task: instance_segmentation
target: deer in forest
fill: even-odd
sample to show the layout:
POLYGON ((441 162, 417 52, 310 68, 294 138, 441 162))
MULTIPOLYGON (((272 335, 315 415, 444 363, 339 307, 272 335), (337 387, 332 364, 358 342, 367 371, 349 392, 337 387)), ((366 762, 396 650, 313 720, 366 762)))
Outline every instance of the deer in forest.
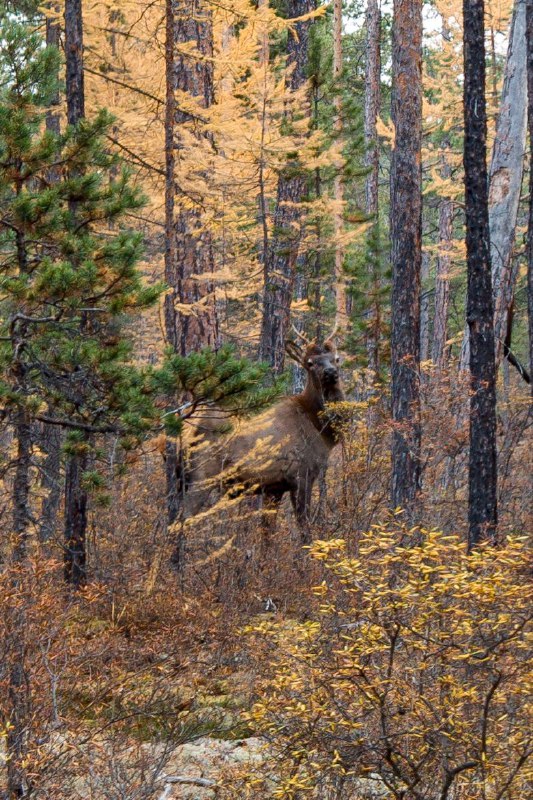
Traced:
POLYGON ((300 334, 302 346, 293 341, 287 343, 285 352, 307 372, 306 386, 301 393, 281 399, 265 412, 243 423, 228 435, 220 435, 221 424, 228 416, 217 410, 205 412, 197 422, 193 440, 186 457, 188 492, 185 503, 186 515, 190 517, 206 509, 210 502, 213 489, 227 491, 231 496, 261 494, 263 498, 263 533, 271 527, 284 493, 289 492, 303 543, 310 543, 309 513, 312 488, 318 476, 325 471, 331 451, 339 439, 331 415, 327 409, 328 404, 344 400, 339 370, 339 361, 332 333, 322 344, 308 341, 300 334))

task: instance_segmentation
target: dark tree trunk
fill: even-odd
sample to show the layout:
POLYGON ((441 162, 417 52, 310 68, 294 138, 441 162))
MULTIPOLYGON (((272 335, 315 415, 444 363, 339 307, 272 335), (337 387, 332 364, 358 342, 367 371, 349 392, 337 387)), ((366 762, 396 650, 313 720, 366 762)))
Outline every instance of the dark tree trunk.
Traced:
POLYGON ((42 505, 39 529, 39 538, 41 542, 46 542, 53 538, 55 534, 62 493, 61 476, 61 461, 62 431, 58 426, 43 424, 40 433, 41 445, 46 455, 42 468, 43 475, 42 486, 46 493, 42 505))
POLYGON ((377 132, 377 121, 380 107, 381 85, 381 18, 380 7, 377 0, 368 0, 366 15, 366 52, 364 130, 366 152, 365 163, 369 170, 365 183, 365 199, 366 213, 374 220, 368 239, 368 246, 371 253, 369 267, 371 271, 371 303, 366 345, 368 360, 368 366, 374 378, 378 378, 380 369, 379 346, 381 335, 381 278, 379 266, 380 257, 379 250, 379 154, 377 132))
MULTIPOLYGON (((432 348, 432 360, 440 371, 445 368, 447 361, 447 342, 449 293, 449 276, 451 265, 450 251, 453 234, 453 203, 450 198, 442 197, 439 206, 439 248, 437 262, 437 271, 435 285, 435 306, 432 348)), ((450 179, 451 170, 445 156, 442 172, 443 178, 450 179)))
MULTIPOLYGON (((45 492, 43 500, 39 530, 39 541, 44 542, 49 541, 55 533, 61 497, 61 454, 62 434, 59 427, 43 424, 39 431, 41 446, 46 454, 43 466, 42 486, 45 492)), ((60 135, 60 94, 58 88, 46 113, 46 129, 56 135, 60 135)), ((60 27, 57 17, 46 16, 46 46, 60 48, 60 27)), ((52 183, 60 179, 60 168, 52 168, 50 172, 50 179, 52 183)), ((55 3, 50 6, 50 10, 58 14, 59 6, 55 3)))
POLYGON ((65 532, 64 573, 65 581, 74 588, 78 589, 86 583, 87 574, 86 567, 87 494, 82 484, 83 474, 87 466, 85 455, 81 454, 70 455, 66 468, 65 509, 65 532))
POLYGON ((15 421, 15 438, 17 445, 17 453, 13 487, 13 531, 15 536, 13 552, 13 557, 16 562, 20 562, 24 560, 26 554, 28 533, 31 519, 30 508, 30 477, 31 455, 31 426, 26 409, 22 408, 17 411, 15 421))
POLYGON ((85 114, 84 105, 83 40, 82 0, 65 0, 65 9, 64 13, 65 31, 66 87, 67 111, 67 120, 70 125, 76 125, 85 114))
POLYGON ((528 256, 528 298, 529 340, 529 361, 532 393, 533 395, 533 0, 526 0, 526 27, 527 49, 527 73, 528 95, 528 123, 530 160, 529 183, 529 205, 527 258, 528 256))
MULTIPOLYGON (((59 87, 51 100, 50 107, 46 113, 46 129, 56 134, 60 134, 60 116, 59 112, 60 100, 59 87)), ((55 47, 59 49, 60 41, 60 27, 56 17, 52 17, 46 16, 46 45, 49 47, 55 47)), ((53 4, 50 8, 50 10, 57 13, 59 8, 57 4, 53 4)))
POLYGON ((393 507, 411 508, 420 486, 420 423, 419 419, 420 399, 420 295, 422 203, 421 196, 421 176, 422 50, 422 0, 395 0, 394 7, 392 71, 393 71, 392 116, 396 132, 391 168, 391 254, 393 279, 392 296, 392 403, 393 425, 392 466, 392 487, 391 498, 393 507))
POLYGON ((182 0, 166 0, 166 227, 165 278, 172 291, 165 299, 165 323, 167 339, 177 352, 184 355, 207 346, 217 347, 219 337, 214 288, 212 281, 198 280, 193 276, 214 272, 214 260, 210 234, 204 228, 200 209, 179 208, 180 193, 176 192, 175 171, 175 149, 180 147, 180 127, 192 122, 191 115, 178 108, 175 102, 175 91, 185 92, 199 100, 202 107, 207 108, 213 103, 213 48, 211 15, 208 6, 201 2, 193 7, 182 0), (188 55, 183 45, 192 42, 203 57, 199 58, 194 53, 188 55), (191 307, 192 313, 182 313, 176 309, 176 304, 191 307))
POLYGON ((31 519, 30 506, 31 428, 27 412, 23 407, 17 411, 14 423, 14 431, 17 448, 16 466, 13 484, 13 527, 14 539, 12 555, 13 576, 12 581, 13 596, 12 605, 8 612, 8 630, 7 645, 8 661, 6 671, 8 675, 7 688, 7 696, 9 711, 9 725, 6 738, 7 770, 7 789, 10 800, 27 796, 28 788, 28 774, 24 764, 27 756, 27 747, 30 693, 26 672, 25 612, 23 602, 17 596, 27 555, 27 541, 31 519))
MULTIPOLYGON (((259 355, 262 360, 271 364, 275 373, 280 373, 284 369, 285 343, 290 321, 290 310, 295 278, 295 270, 301 234, 301 211, 299 207, 307 191, 307 180, 300 170, 296 156, 287 160, 287 164, 279 177, 272 239, 264 259, 264 287, 259 355)), ((288 84, 288 90, 293 92, 301 88, 305 82, 308 59, 309 35, 311 21, 297 22, 294 31, 289 34, 287 45, 287 66, 294 66, 288 84)), ((287 16, 292 19, 308 13, 316 6, 314 0, 289 0, 287 7, 287 16)))
MULTIPOLYGON (((86 467, 86 456, 71 455, 66 466, 65 483, 64 565, 64 579, 75 588, 81 587, 86 582, 86 554, 85 550, 86 538, 88 498, 87 493, 83 486, 83 473, 86 467)), ((65 0, 65 37, 67 120, 69 124, 76 125, 84 116, 83 33, 82 0, 65 0)), ((71 204, 71 213, 76 214, 75 204, 71 204)))
POLYGON ((471 388, 470 409, 469 508, 469 547, 475 546, 483 537, 495 537, 497 520, 496 414, 494 324, 491 270, 486 149, 485 58, 484 23, 484 0, 464 0, 464 151, 466 238, 468 280, 467 299, 467 323, 469 328, 471 388))

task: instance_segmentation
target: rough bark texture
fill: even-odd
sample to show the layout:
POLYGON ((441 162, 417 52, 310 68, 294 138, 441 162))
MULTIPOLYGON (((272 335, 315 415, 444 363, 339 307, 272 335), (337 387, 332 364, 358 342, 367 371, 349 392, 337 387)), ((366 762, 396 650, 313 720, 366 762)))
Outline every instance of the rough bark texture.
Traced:
POLYGON ((166 229, 165 278, 172 291, 165 299, 165 322, 168 341, 178 353, 183 355, 206 346, 216 346, 218 342, 218 327, 213 282, 196 280, 193 276, 213 272, 213 255, 209 232, 203 229, 200 210, 178 209, 174 174, 175 164, 175 151, 180 145, 180 126, 191 122, 192 116, 176 107, 174 96, 175 91, 185 92, 200 100, 200 105, 207 109, 213 101, 212 26, 209 9, 201 1, 193 6, 180 0, 166 0, 166 67, 167 93, 166 126, 166 229), (187 54, 181 45, 192 42, 202 57, 187 54))
POLYGON ((64 561, 64 575, 66 582, 76 589, 84 585, 87 577, 86 566, 87 495, 82 485, 83 474, 87 466, 85 455, 72 455, 68 462, 66 472, 65 505, 65 538, 64 561))
POLYGON ((428 360, 429 356, 429 310, 430 306, 429 291, 427 288, 430 272, 430 258, 429 253, 423 251, 421 265, 421 284, 420 313, 420 360, 423 362, 428 360))
POLYGON ((83 42, 82 0, 65 0, 64 22, 65 42, 66 77, 67 122, 73 126, 85 115, 84 106, 83 42))
POLYGON ((527 248, 528 266, 528 303, 529 335, 529 359, 532 393, 533 395, 533 0, 527 0, 526 7, 527 74, 528 98, 528 121, 529 143, 530 162, 529 187, 528 244, 527 248))
POLYGON ((55 534, 62 493, 61 476, 61 459, 62 433, 59 426, 43 424, 40 434, 41 446, 46 454, 42 467, 42 486, 45 491, 45 495, 43 499, 39 528, 39 538, 41 542, 46 542, 53 538, 55 534))
MULTIPOLYGON (((56 134, 60 134, 60 116, 59 112, 60 100, 59 87, 51 100, 50 107, 46 113, 46 129, 56 134)), ((46 17, 46 45, 49 47, 55 47, 59 49, 60 43, 60 27, 56 17, 46 17)), ((57 13, 59 9, 58 4, 51 4, 51 11, 57 13)))
MULTIPOLYGON (((525 0, 516 0, 511 24, 503 87, 489 174, 489 219, 490 231, 496 365, 500 364, 507 327, 507 319, 513 298, 517 272, 517 260, 512 258, 522 181, 527 122, 526 106, 527 84, 526 73, 525 0)), ((469 359, 469 342, 466 333, 462 351, 462 367, 466 369, 469 359)))
MULTIPOLYGON (((449 297, 449 276, 451 264, 451 258, 450 253, 453 235, 453 203, 450 198, 442 197, 439 206, 439 245, 435 286, 434 322, 431 357, 439 370, 444 369, 447 363, 448 351, 446 343, 448 337, 447 332, 449 297)), ((442 172, 443 178, 449 179, 451 170, 445 156, 442 172)))
MULTIPOLYGON (((365 148, 365 164, 369 170, 365 183, 365 211, 374 221, 369 238, 369 246, 376 250, 379 246, 379 222, 378 218, 379 208, 379 154, 377 134, 377 120, 380 108, 381 68, 381 49, 380 45, 381 29, 381 13, 377 0, 368 0, 366 12, 366 61, 365 84, 364 126, 365 148)), ((376 379, 379 374, 379 344, 381 333, 381 277, 379 267, 379 254, 374 254, 374 258, 370 258, 371 282, 370 315, 366 345, 369 368, 376 379)))
POLYGON ((392 300, 392 411, 393 415, 392 480, 391 498, 393 507, 412 508, 420 483, 420 425, 419 418, 420 396, 419 391, 420 331, 421 213, 421 189, 422 37, 422 0, 395 0, 394 7, 392 71, 393 75, 392 102, 392 116, 396 132, 391 168, 391 254, 393 277, 392 300))
MULTIPOLYGON (((343 222, 343 197, 342 164, 338 164, 334 182, 334 197, 336 205, 334 216, 335 253, 334 279, 335 283, 336 315, 336 324, 339 329, 344 328, 346 323, 346 291, 343 267, 344 251, 342 244, 343 222)), ((342 98, 340 93, 343 64, 342 37, 342 20, 343 0, 334 0, 333 11, 333 76, 336 93, 334 97, 335 117, 334 126, 337 145, 341 147, 343 126, 342 117, 342 98)))
POLYGON ((466 234, 468 280, 467 301, 467 322, 469 328, 471 389, 470 412, 469 499, 469 547, 473 546, 485 536, 495 536, 497 520, 496 412, 493 298, 492 293, 486 155, 485 53, 484 30, 484 0, 464 0, 464 123, 465 129, 464 150, 466 234))
MULTIPOLYGON (((264 263, 264 288, 260 345, 260 358, 271 364, 275 374, 283 371, 285 354, 284 347, 290 320, 290 309, 295 277, 295 269, 300 239, 301 213, 299 206, 305 194, 307 182, 298 167, 298 163, 291 164, 289 158, 287 165, 279 177, 273 235, 264 263)), ((294 66, 288 84, 289 91, 295 91, 302 87, 306 79, 310 21, 296 23, 294 32, 289 35, 287 46, 287 66, 294 66)), ((311 11, 315 6, 314 0, 288 0, 287 15, 291 18, 299 17, 311 11)))
MULTIPOLYGON (((83 486, 83 472, 86 467, 85 458, 73 454, 68 460, 65 477, 64 570, 65 581, 77 589, 86 582, 86 555, 85 550, 88 498, 83 486)), ((82 0, 65 0, 65 37, 67 118, 68 124, 75 125, 84 117, 83 37, 82 0)), ((76 215, 76 203, 71 203, 71 214, 76 215)))

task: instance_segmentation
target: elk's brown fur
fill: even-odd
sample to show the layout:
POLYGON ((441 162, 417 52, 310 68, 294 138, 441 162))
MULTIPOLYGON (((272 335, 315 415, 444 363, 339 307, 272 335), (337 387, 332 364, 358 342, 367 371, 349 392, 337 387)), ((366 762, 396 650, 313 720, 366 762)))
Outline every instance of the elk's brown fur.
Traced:
POLYGON ((262 414, 243 423, 229 435, 221 436, 218 432, 225 417, 222 412, 212 410, 197 420, 196 441, 190 449, 188 458, 190 481, 186 498, 186 514, 191 516, 205 510, 211 502, 213 489, 245 494, 262 493, 264 500, 263 508, 275 513, 284 494, 290 492, 293 508, 305 543, 310 540, 309 511, 312 488, 317 478, 326 468, 330 453, 337 441, 336 433, 325 411, 327 404, 344 399, 340 381, 336 348, 330 339, 321 344, 308 343, 304 349, 291 342, 286 351, 307 371, 307 381, 303 393, 284 398, 262 414))

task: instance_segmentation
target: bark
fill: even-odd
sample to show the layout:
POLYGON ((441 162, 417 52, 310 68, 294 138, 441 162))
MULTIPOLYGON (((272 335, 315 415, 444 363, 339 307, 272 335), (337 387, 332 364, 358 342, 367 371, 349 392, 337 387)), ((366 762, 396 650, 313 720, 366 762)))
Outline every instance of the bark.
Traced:
MULTIPOLYGON (((86 581, 86 554, 85 549, 86 537, 88 497, 82 483, 83 473, 86 467, 85 456, 71 455, 66 466, 65 481, 64 559, 64 579, 75 589, 80 588, 86 581)), ((70 125, 76 125, 85 115, 84 79, 83 72, 83 33, 82 0, 65 0, 65 37, 67 120, 70 125)), ((72 202, 70 209, 72 215, 76 215, 76 203, 72 202)))
MULTIPOLYGON (((526 15, 527 67, 528 107, 528 124, 530 163, 529 182, 529 205, 528 228, 527 258, 528 262, 528 281, 527 285, 528 301, 529 354, 530 375, 533 381, 533 0, 527 0, 526 15)), ((533 394, 533 382, 532 383, 532 396, 533 394)))
POLYGON ((394 0, 392 72, 393 76, 392 99, 392 117, 396 132, 391 165, 391 218, 392 304, 392 408, 393 424, 392 463, 392 487, 391 498, 393 507, 412 508, 420 485, 420 283, 421 261, 421 124, 422 102, 421 76, 422 66, 422 0, 394 0))
POLYGON ((31 519, 30 510, 30 477, 31 455, 31 427, 27 411, 23 408, 17 411, 15 422, 15 439, 17 443, 17 453, 13 486, 13 532, 15 537, 14 542, 13 557, 16 562, 22 562, 26 555, 28 534, 31 519))
POLYGON ((62 432, 60 427, 43 423, 40 435, 42 448, 46 454, 42 469, 43 473, 42 486, 45 491, 45 496, 43 500, 39 530, 39 540, 46 543, 55 536, 57 521, 61 500, 62 489, 61 482, 61 460, 62 432))
POLYGON ((486 134, 484 7, 483 0, 464 0, 464 150, 466 241, 468 278, 467 301, 467 322, 469 327, 471 391, 470 406, 469 502, 469 547, 471 548, 483 538, 495 536, 497 521, 496 418, 494 324, 491 266, 486 156, 486 134))
POLYGON ((87 494, 82 484, 83 474, 87 466, 87 458, 85 454, 70 455, 66 470, 65 493, 65 538, 64 561, 64 573, 65 581, 75 589, 79 589, 86 583, 87 575, 86 541, 87 519, 87 494))
POLYGON ((379 266, 379 197, 378 193, 379 183, 379 156, 377 132, 377 119, 379 114, 381 89, 381 18, 380 7, 377 0, 368 0, 366 15, 366 59, 364 116, 365 164, 369 171, 365 183, 365 199, 366 213, 374 220, 368 239, 368 246, 372 253, 369 263, 371 274, 371 302, 366 346, 369 368, 376 381, 379 375, 380 366, 379 359, 379 344, 381 336, 381 278, 379 266))
POLYGON ((420 360, 423 362, 428 360, 429 356, 429 292, 427 288, 430 272, 430 260, 428 252, 423 252, 421 264, 421 285, 420 314, 420 360))
POLYGON ((27 755, 27 741, 29 729, 29 689, 26 672, 25 613, 23 605, 17 596, 27 555, 27 541, 31 519, 30 506, 31 430, 28 412, 21 407, 16 413, 14 425, 17 454, 13 490, 13 529, 14 539, 12 556, 13 568, 12 588, 14 593, 13 604, 9 611, 7 650, 9 654, 8 668, 7 695, 9 711, 9 725, 6 737, 7 771, 7 789, 10 800, 27 796, 29 784, 29 780, 25 763, 27 755))
MULTIPOLYGON (((489 176, 489 221, 490 229, 496 365, 500 364, 507 327, 507 319, 513 299, 517 273, 517 260, 512 258, 523 173, 523 166, 527 124, 526 116, 527 94, 525 19, 525 0, 516 0, 511 24, 503 87, 489 176)), ((466 333, 462 351, 461 366, 466 369, 469 359, 469 342, 466 333)))
POLYGON ((71 125, 76 125, 79 120, 85 116, 84 78, 83 69, 83 35, 82 0, 65 0, 64 23, 65 45, 66 75, 67 122, 71 125))
MULTIPOLYGON (((345 327, 347 310, 346 303, 346 291, 343 267, 344 251, 342 244, 343 222, 343 197, 342 162, 337 165, 334 181, 334 197, 335 201, 334 222, 335 256, 334 275, 336 307, 336 326, 341 330, 345 327)), ((333 9, 333 76, 335 93, 334 98, 335 117, 334 124, 336 144, 340 149, 342 142, 342 129, 343 131, 341 84, 343 65, 342 38, 342 20, 343 0, 334 0, 333 9)))
POLYGON ((206 346, 217 347, 219 336, 213 282, 196 280, 194 276, 213 272, 214 266, 212 244, 209 232, 203 229, 200 209, 186 210, 176 207, 179 196, 176 191, 174 174, 175 166, 175 152, 180 146, 180 127, 192 121, 191 115, 176 107, 175 91, 185 92, 198 99, 202 107, 208 108, 213 102, 213 57, 212 23, 209 9, 204 2, 192 7, 181 0, 167 0, 166 7, 166 194, 166 229, 165 278, 172 291, 165 299, 165 324, 168 341, 179 354, 183 355, 206 346), (179 45, 192 42, 201 58, 194 53, 190 55, 179 45), (184 314, 176 309, 176 304, 191 309, 184 314))
MULTIPOLYGON (((301 211, 299 207, 306 193, 307 182, 295 159, 288 158, 287 166, 279 176, 273 236, 264 261, 264 287, 259 358, 271 364, 274 372, 279 373, 283 370, 285 354, 284 347, 290 321, 290 310, 295 278, 295 270, 301 232, 301 211)), ((293 92, 301 88, 305 82, 308 57, 309 34, 311 21, 296 23, 294 32, 289 35, 287 46, 287 66, 293 67, 288 83, 288 90, 293 92)), ((287 13, 290 18, 300 17, 315 8, 314 0, 288 0, 287 13)))
MULTIPOLYGON (((50 106, 46 113, 46 129, 58 135, 60 132, 60 115, 59 111, 60 101, 59 86, 51 101, 50 106)), ((60 27, 56 17, 51 18, 46 16, 46 45, 49 47, 55 47, 59 49, 60 41, 60 27)), ((59 12, 59 7, 56 3, 52 3, 50 9, 55 13, 59 12)))
MULTIPOLYGON (((431 357, 433 362, 440 372, 445 369, 448 357, 448 349, 446 344, 448 335, 449 277, 451 265, 451 258, 450 253, 453 235, 453 203, 451 199, 443 197, 439 205, 439 246, 435 287, 434 322, 431 357)), ((444 163, 442 172, 443 178, 450 178, 451 170, 444 156, 444 163)))

